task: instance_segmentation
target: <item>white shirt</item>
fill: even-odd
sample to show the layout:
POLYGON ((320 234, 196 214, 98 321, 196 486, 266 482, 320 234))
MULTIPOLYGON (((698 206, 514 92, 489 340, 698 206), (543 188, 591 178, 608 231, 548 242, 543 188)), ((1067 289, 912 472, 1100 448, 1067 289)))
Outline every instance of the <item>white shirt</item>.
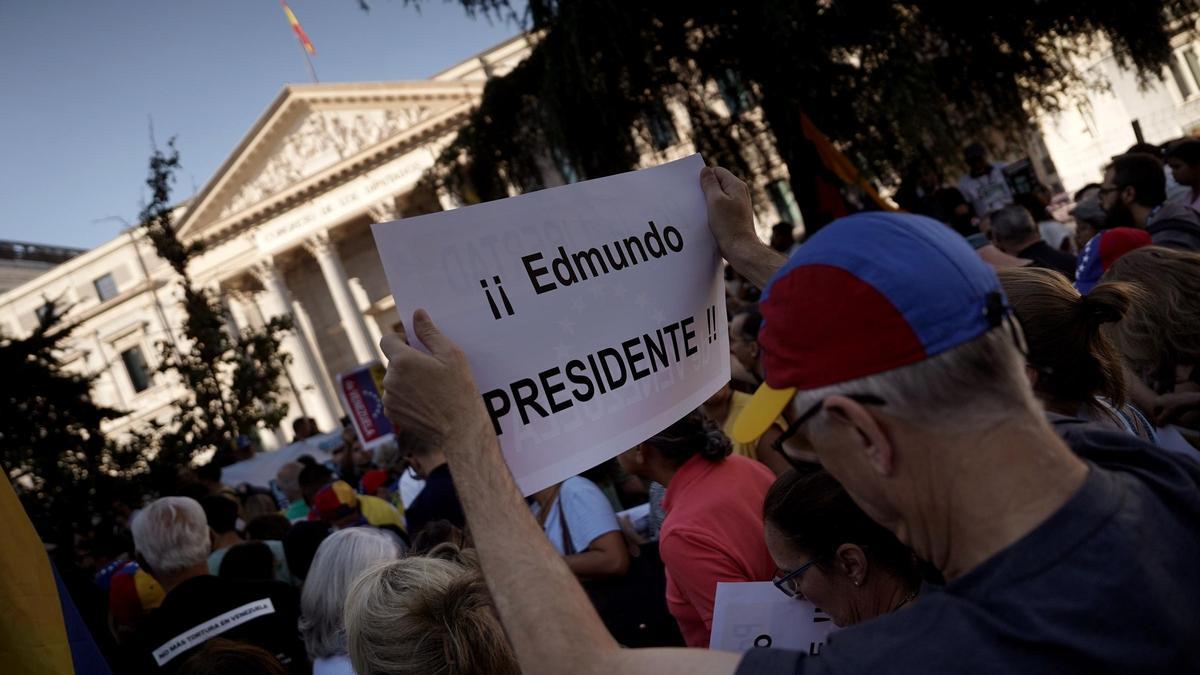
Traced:
POLYGON ((974 208, 977 216, 982 217, 998 209, 1013 203, 1013 195, 1003 172, 1003 165, 997 163, 992 165, 991 170, 987 173, 978 177, 973 177, 969 173, 961 178, 958 185, 959 189, 974 208))
POLYGON ((348 655, 341 654, 329 657, 314 659, 312 673, 314 675, 356 675, 348 655))

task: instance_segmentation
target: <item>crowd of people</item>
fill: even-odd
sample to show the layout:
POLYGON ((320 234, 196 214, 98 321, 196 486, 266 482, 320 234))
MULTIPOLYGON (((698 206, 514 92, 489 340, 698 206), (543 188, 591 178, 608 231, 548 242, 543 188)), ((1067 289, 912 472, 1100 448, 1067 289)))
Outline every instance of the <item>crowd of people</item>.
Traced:
MULTIPOLYGON (((726 261, 732 380, 696 410, 605 464, 524 498, 514 485, 463 355, 420 310, 405 333, 385 336, 387 413, 401 431, 392 443, 364 452, 348 424, 329 461, 303 456, 280 467, 268 485, 224 485, 220 460, 183 473, 177 491, 131 508, 127 540, 91 561, 110 661, 121 672, 236 673, 538 673, 1131 672, 1200 672, 1200 609, 1200 450, 1200 147, 1200 140, 1182 140, 1162 148, 1137 148, 1114 159, 1099 183, 1076 193, 1072 224, 1051 217, 1048 190, 1019 193, 978 143, 963 153, 968 172, 954 188, 926 170, 897 197, 911 213, 865 212, 835 221, 800 243, 787 223, 776 227, 769 246, 755 236, 747 186, 722 168, 701 172, 710 228, 726 261), (784 596, 811 601, 841 627, 817 655, 759 648, 742 655, 709 651, 718 582, 772 582, 784 596)), ((319 435, 314 422, 303 417, 294 428, 297 441, 319 435)))

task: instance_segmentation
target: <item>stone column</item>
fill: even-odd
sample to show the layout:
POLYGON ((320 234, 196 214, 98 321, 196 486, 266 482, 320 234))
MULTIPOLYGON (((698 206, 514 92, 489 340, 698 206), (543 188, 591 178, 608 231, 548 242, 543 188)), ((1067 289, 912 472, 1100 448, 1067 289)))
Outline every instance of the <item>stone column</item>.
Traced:
POLYGON ((343 266, 335 246, 329 237, 328 232, 322 232, 306 241, 304 245, 317 261, 332 297, 339 317, 357 363, 362 364, 375 359, 375 350, 372 346, 362 313, 358 310, 343 266))
MULTIPOLYGON (((281 344, 281 349, 291 355, 292 359, 287 369, 296 396, 302 408, 301 413, 314 418, 321 429, 334 429, 337 425, 336 409, 326 394, 326 390, 321 384, 318 356, 310 349, 299 322, 293 321, 294 329, 284 335, 281 344)), ((264 287, 264 292, 260 294, 260 309, 265 320, 284 315, 292 317, 290 294, 282 275, 271 260, 264 260, 253 267, 251 271, 264 287)))
POLYGON ((361 314, 363 315, 367 330, 370 336, 375 355, 381 363, 386 363, 383 352, 378 346, 383 335, 375 318, 367 313, 370 309, 371 304, 367 292, 358 277, 349 279, 351 290, 361 314))
MULTIPOLYGON (((320 388, 333 411, 334 416, 339 418, 345 413, 337 392, 335 378, 331 376, 322 359, 318 357, 317 362, 320 388)), ((320 349, 314 338, 316 332, 307 311, 300 301, 293 299, 292 304, 293 315, 298 325, 302 330, 304 339, 313 354, 320 355, 320 349)))

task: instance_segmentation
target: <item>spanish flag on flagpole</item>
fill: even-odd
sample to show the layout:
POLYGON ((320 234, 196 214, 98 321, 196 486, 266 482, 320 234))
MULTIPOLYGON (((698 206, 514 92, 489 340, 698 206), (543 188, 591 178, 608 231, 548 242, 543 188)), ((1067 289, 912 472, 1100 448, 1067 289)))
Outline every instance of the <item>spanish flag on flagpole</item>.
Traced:
POLYGON ((306 54, 312 55, 316 53, 315 48, 300 24, 297 18, 285 0, 280 0, 283 10, 290 25, 297 36, 306 54))

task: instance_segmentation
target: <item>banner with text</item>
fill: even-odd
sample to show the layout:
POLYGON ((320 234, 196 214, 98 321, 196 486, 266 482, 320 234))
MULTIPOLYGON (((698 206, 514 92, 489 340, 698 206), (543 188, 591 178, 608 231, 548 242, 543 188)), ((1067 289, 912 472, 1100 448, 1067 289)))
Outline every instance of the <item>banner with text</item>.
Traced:
POLYGON ((503 200, 373 226, 374 236, 398 311, 407 326, 415 309, 425 307, 439 327, 466 352, 509 467, 525 495, 585 470, 647 439, 701 404, 730 379, 723 278, 716 244, 708 230, 705 203, 699 184, 700 156, 695 155, 657 167, 545 190, 503 200))
POLYGON ((386 371, 380 363, 375 361, 337 376, 339 394, 344 407, 364 450, 371 450, 394 439, 393 427, 384 412, 382 393, 382 381, 386 371))
POLYGON ((806 600, 786 596, 772 582, 719 582, 715 596, 710 645, 710 649, 743 652, 753 648, 780 648, 807 652, 811 656, 818 655, 829 634, 837 629, 829 615, 806 600))

